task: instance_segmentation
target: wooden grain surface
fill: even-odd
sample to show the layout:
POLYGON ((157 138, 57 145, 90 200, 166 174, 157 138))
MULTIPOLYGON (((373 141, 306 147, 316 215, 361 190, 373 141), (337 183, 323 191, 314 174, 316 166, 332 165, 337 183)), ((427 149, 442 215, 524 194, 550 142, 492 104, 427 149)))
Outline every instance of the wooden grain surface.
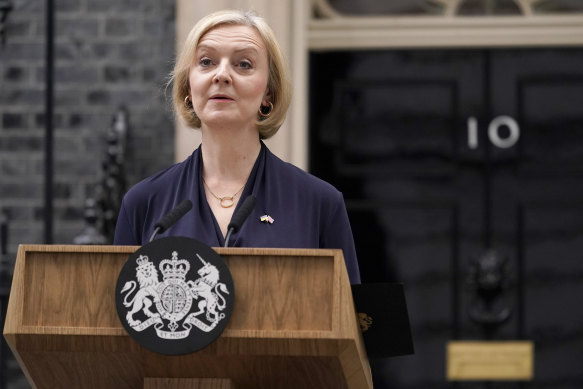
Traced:
POLYGON ((331 288, 334 263, 333 257, 323 257, 305 256, 295 259, 279 256, 269 256, 245 257, 233 255, 228 257, 226 261, 232 273, 236 292, 235 305, 238 314, 233 316, 228 328, 234 330, 250 329, 259 330, 295 330, 328 331, 332 330, 332 310, 333 297, 331 288))
POLYGON ((144 389, 236 389, 235 385, 228 379, 186 379, 164 378, 146 378, 144 381, 144 389))
POLYGON ((111 309, 115 298, 115 288, 118 275, 127 258, 127 254, 93 253, 85 253, 81 256, 74 252, 60 253, 55 253, 49 257, 40 252, 34 252, 27 256, 26 271, 24 281, 26 285, 32 286, 24 291, 23 310, 23 325, 45 327, 57 326, 103 328, 117 328, 121 326, 115 309, 111 309))
POLYGON ((351 290, 340 250, 309 250, 228 248, 215 250, 227 261, 235 282, 236 298, 231 322, 218 340, 198 353, 177 357, 166 357, 143 349, 126 334, 117 317, 114 295, 118 273, 128 257, 138 247, 108 246, 59 246, 25 245, 19 249, 4 332, 9 344, 34 388, 109 388, 114 387, 143 388, 145 378, 230 378, 237 388, 295 388, 299 387, 338 388, 372 388, 372 380, 353 308, 351 290))

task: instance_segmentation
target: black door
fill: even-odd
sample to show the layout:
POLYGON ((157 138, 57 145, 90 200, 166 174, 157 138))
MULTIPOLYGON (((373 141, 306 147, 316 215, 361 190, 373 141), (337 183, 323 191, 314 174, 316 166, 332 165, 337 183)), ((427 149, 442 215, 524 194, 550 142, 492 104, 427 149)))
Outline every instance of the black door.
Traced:
POLYGON ((334 184, 344 194, 356 242, 363 282, 404 281, 416 352, 414 356, 371 361, 376 388, 579 388, 583 385, 583 48, 552 49, 494 50, 426 50, 315 52, 310 54, 310 171, 334 184), (505 289, 497 303, 502 308, 511 308, 511 317, 494 332, 493 339, 523 339, 535 342, 535 378, 523 383, 450 383, 445 378, 445 345, 451 339, 481 339, 487 334, 467 313, 476 303, 469 278, 473 262, 491 251, 507 263, 505 289))

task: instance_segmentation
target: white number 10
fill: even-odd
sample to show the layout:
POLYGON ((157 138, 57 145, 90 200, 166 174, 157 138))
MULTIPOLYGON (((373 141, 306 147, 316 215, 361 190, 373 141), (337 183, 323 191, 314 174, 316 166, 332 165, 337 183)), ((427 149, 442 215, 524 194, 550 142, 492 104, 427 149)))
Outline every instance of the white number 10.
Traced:
MULTIPOLYGON (((503 115, 495 118, 490 122, 488 129, 488 136, 491 143, 495 146, 501 148, 509 148, 515 145, 520 136, 520 130, 517 122, 512 117, 503 115), (501 126, 506 126, 509 130, 509 135, 505 138, 500 137, 499 130, 501 126)), ((478 123, 476 117, 468 117, 468 147, 471 149, 475 149, 479 147, 478 132, 478 123)))

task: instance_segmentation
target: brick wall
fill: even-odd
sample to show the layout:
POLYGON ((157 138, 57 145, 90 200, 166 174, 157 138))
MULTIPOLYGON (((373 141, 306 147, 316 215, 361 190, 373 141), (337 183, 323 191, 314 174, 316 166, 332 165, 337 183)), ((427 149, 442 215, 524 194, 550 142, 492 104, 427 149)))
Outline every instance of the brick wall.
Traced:
MULTIPOLYGON (((120 105, 125 105, 129 113, 130 126, 126 159, 127 180, 130 185, 172 163, 174 130, 170 103, 165 94, 165 81, 173 63, 175 31, 175 0, 56 0, 54 143, 54 243, 70 243, 83 227, 83 206, 85 198, 90 196, 100 177, 101 163, 104 157, 105 135, 114 113, 120 105)), ((45 0, 13 0, 14 9, 9 16, 6 31, 6 44, 0 48, 0 208, 7 212, 10 223, 9 252, 15 254, 18 243, 43 243, 43 214, 45 47, 45 0)))

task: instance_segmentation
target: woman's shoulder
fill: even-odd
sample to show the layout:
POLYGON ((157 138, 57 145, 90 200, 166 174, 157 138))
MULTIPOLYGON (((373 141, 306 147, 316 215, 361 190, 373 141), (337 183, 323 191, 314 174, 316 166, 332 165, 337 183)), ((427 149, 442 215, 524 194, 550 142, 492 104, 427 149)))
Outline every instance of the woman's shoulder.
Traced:
POLYGON ((282 160, 270 152, 268 153, 269 162, 272 166, 272 172, 277 175, 281 181, 300 190, 307 195, 322 197, 328 199, 332 198, 337 199, 342 199, 342 194, 333 185, 322 179, 288 162, 282 160))
POLYGON ((177 163, 158 172, 138 182, 128 190, 124 197, 124 202, 128 203, 141 204, 148 202, 153 198, 173 190, 184 174, 188 174, 189 168, 192 162, 193 154, 183 162, 177 163))

